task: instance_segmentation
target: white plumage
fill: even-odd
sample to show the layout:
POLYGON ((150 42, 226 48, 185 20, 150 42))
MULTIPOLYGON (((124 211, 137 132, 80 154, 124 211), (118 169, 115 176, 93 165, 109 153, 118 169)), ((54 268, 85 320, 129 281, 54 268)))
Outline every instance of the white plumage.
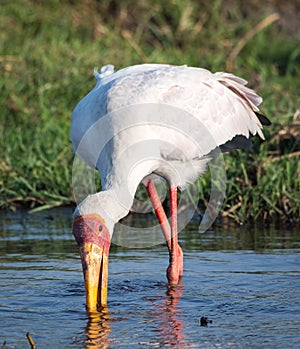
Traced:
POLYGON ((183 187, 203 173, 210 158, 210 153, 218 146, 223 151, 250 147, 250 136, 257 134, 263 139, 262 123, 268 124, 268 120, 260 114, 258 107, 262 100, 254 91, 246 87, 246 81, 229 73, 212 73, 205 69, 157 64, 146 64, 129 67, 115 72, 112 65, 104 66, 99 74, 96 69, 94 73, 97 80, 96 86, 76 107, 72 115, 72 124, 70 136, 75 151, 87 164, 98 169, 101 175, 102 192, 91 195, 78 206, 74 216, 97 213, 104 217, 112 233, 114 224, 127 214, 132 204, 134 194, 138 185, 146 176, 157 175, 164 177, 171 186, 183 187))
POLYGON ((247 88, 245 80, 227 73, 211 73, 205 69, 155 64, 146 64, 126 68, 116 72, 111 64, 102 68, 100 73, 94 72, 97 82, 95 87, 76 107, 72 115, 71 139, 76 153, 89 165, 100 170, 102 191, 88 196, 77 207, 74 214, 73 233, 80 249, 86 292, 87 310, 93 312, 107 305, 108 261, 109 247, 115 224, 128 213, 132 205, 137 187, 141 181, 145 185, 167 243, 169 254, 169 265, 166 272, 169 285, 181 284, 183 272, 183 252, 178 242, 177 201, 177 188, 183 188, 203 173, 209 161, 218 151, 229 151, 240 148, 248 148, 251 144, 251 136, 257 134, 263 139, 262 124, 269 124, 269 120, 259 113, 258 107, 262 100, 254 91, 247 88), (168 220, 153 182, 158 178, 167 179, 170 189, 170 219, 168 220))

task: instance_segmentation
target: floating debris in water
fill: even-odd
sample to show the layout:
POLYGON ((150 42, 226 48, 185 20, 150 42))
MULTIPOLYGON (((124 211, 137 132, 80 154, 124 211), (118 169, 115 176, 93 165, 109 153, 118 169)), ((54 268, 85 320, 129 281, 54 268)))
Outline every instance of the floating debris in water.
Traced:
POLYGON ((206 327, 209 325, 207 324, 212 324, 212 320, 209 320, 208 317, 205 317, 203 316, 201 317, 199 322, 200 326, 204 326, 206 327))

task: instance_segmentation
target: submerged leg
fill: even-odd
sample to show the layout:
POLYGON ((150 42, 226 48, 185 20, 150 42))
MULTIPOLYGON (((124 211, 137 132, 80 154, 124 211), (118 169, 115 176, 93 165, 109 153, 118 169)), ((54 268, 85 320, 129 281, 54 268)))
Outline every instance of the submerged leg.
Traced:
POLYGON ((167 277, 170 284, 176 284, 180 282, 183 271, 183 254, 181 249, 178 243, 177 220, 177 187, 170 188, 171 214, 171 227, 164 210, 160 199, 154 183, 151 179, 146 185, 146 189, 154 208, 156 215, 157 216, 166 240, 169 251, 169 265, 167 269, 167 277))

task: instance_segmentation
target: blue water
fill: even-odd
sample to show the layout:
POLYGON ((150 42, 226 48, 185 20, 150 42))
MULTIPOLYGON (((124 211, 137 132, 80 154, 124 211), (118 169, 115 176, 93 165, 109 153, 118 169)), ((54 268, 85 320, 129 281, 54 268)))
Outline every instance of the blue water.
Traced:
POLYGON ((167 248, 163 244, 150 248, 130 249, 112 245, 110 254, 109 281, 109 305, 108 310, 89 319, 85 311, 85 298, 79 254, 71 232, 71 209, 64 208, 30 215, 25 212, 0 214, 0 347, 6 340, 6 348, 31 348, 25 335, 29 331, 38 348, 178 348, 299 348, 300 338, 300 274, 299 270, 300 230, 251 227, 245 228, 218 227, 201 236, 193 224, 180 234, 180 241, 185 255, 183 285, 171 289, 166 284, 165 272, 168 262, 167 248), (199 324, 203 315, 213 322, 206 327, 199 324))

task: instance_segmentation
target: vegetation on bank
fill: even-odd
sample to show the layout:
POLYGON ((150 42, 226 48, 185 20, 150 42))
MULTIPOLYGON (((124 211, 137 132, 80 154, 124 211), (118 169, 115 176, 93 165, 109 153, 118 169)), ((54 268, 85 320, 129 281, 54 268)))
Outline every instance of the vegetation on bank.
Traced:
MULTIPOLYGON (((1 89, 0 100, 0 207, 14 209, 20 204, 33 208, 73 204, 72 187, 72 168, 73 154, 68 137, 71 111, 77 103, 94 85, 93 67, 113 63, 117 69, 130 65, 149 62, 199 66, 215 71, 229 70, 247 79, 251 88, 255 88, 264 99, 262 110, 272 121, 272 125, 264 130, 266 141, 262 143, 257 138, 251 151, 239 151, 225 155, 227 178, 227 194, 223 207, 222 215, 243 222, 253 219, 278 219, 289 222, 298 222, 300 215, 300 119, 299 102, 300 80, 300 34, 298 25, 296 1, 282 2, 274 0, 267 2, 228 0, 198 1, 194 0, 138 1, 91 0, 57 1, 16 0, 2 2, 0 12, 0 83, 1 89)), ((198 181, 204 189, 202 193, 205 202, 210 193, 209 174, 198 181)))

